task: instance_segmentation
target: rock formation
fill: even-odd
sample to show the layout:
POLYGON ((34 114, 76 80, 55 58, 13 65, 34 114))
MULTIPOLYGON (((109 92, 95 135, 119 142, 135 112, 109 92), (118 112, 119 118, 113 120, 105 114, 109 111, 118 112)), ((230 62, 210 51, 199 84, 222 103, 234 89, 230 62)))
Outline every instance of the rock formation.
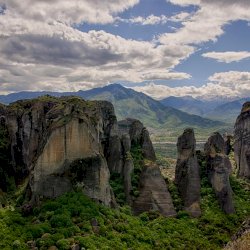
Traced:
POLYGON ((243 106, 241 112, 236 121, 235 128, 235 139, 234 148, 235 158, 237 166, 237 173, 239 177, 250 179, 250 102, 246 102, 243 106))
POLYGON ((29 185, 32 193, 32 200, 34 201, 41 196, 48 197, 55 197, 71 190, 73 185, 77 185, 82 186, 83 192, 92 198, 101 202, 107 205, 111 204, 111 195, 109 183, 109 172, 106 160, 101 145, 102 140, 109 137, 115 123, 113 106, 107 102, 86 102, 79 98, 73 97, 61 98, 43 97, 36 100, 24 101, 20 101, 12 104, 5 108, 1 115, 7 126, 10 137, 11 147, 12 165, 14 170, 18 175, 19 180, 29 175, 30 179, 29 185), (78 160, 77 178, 74 178, 72 170, 78 160), (105 110, 107 112, 104 117, 105 110))
POLYGON ((122 143, 124 152, 126 152, 126 157, 123 171, 124 175, 125 190, 127 199, 131 202, 135 214, 139 214, 143 212, 153 210, 158 211, 165 216, 175 216, 176 214, 173 204, 172 199, 169 193, 165 182, 162 176, 159 168, 156 163, 153 162, 156 160, 155 152, 147 130, 140 121, 133 119, 126 119, 118 122, 119 131, 123 138, 122 143), (132 189, 131 180, 131 175, 134 169, 133 160, 129 152, 131 147, 132 146, 139 146, 141 150, 143 158, 147 160, 147 162, 142 162, 140 168, 141 166, 141 172, 139 177, 138 190, 139 194, 137 198, 129 196, 128 195, 132 189))
POLYGON ((144 158, 154 161, 156 160, 155 152, 147 130, 139 120, 128 118, 128 119, 120 121, 118 123, 120 134, 129 134, 130 138, 132 144, 137 144, 141 145, 144 158))
MULTIPOLYGON (((85 101, 77 97, 64 97, 58 98, 46 96, 35 99, 15 102, 8 106, 0 105, 0 134, 8 140, 4 148, 10 153, 5 165, 5 160, 1 155, 4 151, 0 144, 0 172, 1 178, 0 189, 4 189, 8 181, 8 175, 15 176, 15 183, 22 182, 25 178, 29 178, 27 194, 32 203, 36 203, 41 197, 53 198, 71 190, 76 187, 93 199, 108 206, 115 204, 114 195, 109 183, 110 179, 110 173, 115 175, 122 179, 124 187, 124 193, 128 204, 132 205, 135 198, 131 194, 133 188, 131 176, 134 172, 134 160, 131 154, 132 147, 137 146, 141 149, 143 158, 152 161, 156 160, 154 149, 147 130, 140 121, 133 119, 128 119, 118 123, 111 103, 103 101, 85 101)), ((139 182, 142 196, 151 189, 150 202, 146 199, 142 205, 149 210, 156 208, 165 215, 175 214, 172 201, 158 166, 148 167, 142 163, 143 173, 139 182), (149 203, 153 206, 145 206, 149 203)))
POLYGON ((186 129, 182 135, 178 138, 177 147, 178 152, 178 156, 175 175, 175 183, 176 183, 181 196, 184 202, 184 209, 191 214, 189 215, 196 217, 200 216, 201 212, 200 207, 200 178, 199 167, 195 150, 196 143, 193 129, 186 129))
POLYGON ((162 176, 159 168, 156 164, 151 162, 146 164, 143 169, 141 175, 140 179, 139 194, 140 194, 133 204, 133 208, 136 215, 146 211, 159 211, 162 215, 166 216, 171 217, 176 215, 175 209, 173 205, 172 199, 168 190, 165 182, 162 176))
POLYGON ((232 198, 232 192, 229 179, 229 176, 232 169, 230 161, 228 157, 225 153, 225 142, 222 136, 218 133, 214 133, 208 140, 204 147, 205 154, 207 159, 206 160, 207 164, 206 169, 208 176, 209 181, 211 184, 222 208, 225 213, 234 213, 234 208, 232 198))
POLYGON ((231 135, 224 135, 225 145, 225 154, 228 155, 229 155, 232 150, 232 142, 233 136, 231 135))

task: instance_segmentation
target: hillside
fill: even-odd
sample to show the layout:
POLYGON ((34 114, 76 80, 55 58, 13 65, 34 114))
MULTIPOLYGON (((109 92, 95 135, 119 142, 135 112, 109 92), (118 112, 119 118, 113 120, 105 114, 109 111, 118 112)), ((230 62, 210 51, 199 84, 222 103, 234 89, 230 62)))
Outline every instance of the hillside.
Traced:
POLYGON ((189 126, 197 128, 203 128, 220 127, 224 125, 223 123, 211 120, 195 115, 191 115, 171 107, 166 107, 161 103, 144 94, 122 86, 118 84, 113 84, 101 88, 97 88, 86 91, 70 92, 65 93, 51 92, 22 92, 5 96, 0 96, 0 102, 4 103, 6 104, 20 99, 31 98, 46 94, 49 94, 54 96, 67 95, 75 95, 88 100, 106 100, 111 102, 114 106, 118 121, 127 117, 139 119, 148 127, 155 128, 163 128, 175 129, 189 126))

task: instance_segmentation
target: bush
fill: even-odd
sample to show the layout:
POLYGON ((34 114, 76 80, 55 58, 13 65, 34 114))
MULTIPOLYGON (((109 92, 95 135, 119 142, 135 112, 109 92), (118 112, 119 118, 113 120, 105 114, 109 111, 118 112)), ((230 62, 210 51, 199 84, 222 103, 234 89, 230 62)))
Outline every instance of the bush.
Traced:
POLYGON ((59 214, 57 215, 53 215, 50 220, 50 222, 51 226, 55 228, 60 227, 69 227, 73 225, 73 224, 70 217, 68 215, 64 214, 59 214))
POLYGON ((62 240, 58 240, 56 244, 59 249, 62 250, 66 250, 70 249, 70 244, 69 240, 65 239, 60 239, 62 240))

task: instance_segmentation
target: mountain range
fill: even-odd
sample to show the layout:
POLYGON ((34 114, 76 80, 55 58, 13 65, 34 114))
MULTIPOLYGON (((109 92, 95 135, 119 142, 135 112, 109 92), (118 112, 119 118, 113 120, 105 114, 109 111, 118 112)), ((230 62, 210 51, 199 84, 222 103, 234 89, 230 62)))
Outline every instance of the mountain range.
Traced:
POLYGON ((241 110, 243 103, 250 100, 250 98, 244 98, 232 101, 218 100, 202 100, 196 99, 192 97, 187 96, 183 97, 176 97, 172 96, 161 100, 160 101, 163 105, 168 107, 172 107, 187 113, 198 115, 210 119, 224 122, 228 124, 234 124, 237 117, 241 110))
POLYGON ((114 106, 117 117, 120 120, 127 117, 139 119, 143 122, 145 126, 153 128, 183 128, 188 126, 200 128, 207 128, 223 126, 223 123, 198 116, 199 115, 189 114, 174 107, 164 105, 160 102, 144 94, 122 86, 118 84, 113 84, 104 87, 91 89, 92 90, 73 92, 22 92, 5 95, 0 96, 0 102, 7 104, 22 99, 28 99, 37 97, 42 95, 63 96, 68 96, 73 95, 81 97, 88 100, 106 100, 111 102, 114 106))

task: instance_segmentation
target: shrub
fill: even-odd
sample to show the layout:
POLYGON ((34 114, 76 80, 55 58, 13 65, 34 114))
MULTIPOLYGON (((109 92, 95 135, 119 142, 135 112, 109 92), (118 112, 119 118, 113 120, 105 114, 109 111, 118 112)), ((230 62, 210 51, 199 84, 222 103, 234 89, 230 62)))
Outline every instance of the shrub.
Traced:
POLYGON ((73 225, 73 224, 70 217, 68 215, 64 214, 59 214, 57 215, 53 215, 50 220, 50 222, 51 226, 55 228, 60 227, 69 227, 73 225))

